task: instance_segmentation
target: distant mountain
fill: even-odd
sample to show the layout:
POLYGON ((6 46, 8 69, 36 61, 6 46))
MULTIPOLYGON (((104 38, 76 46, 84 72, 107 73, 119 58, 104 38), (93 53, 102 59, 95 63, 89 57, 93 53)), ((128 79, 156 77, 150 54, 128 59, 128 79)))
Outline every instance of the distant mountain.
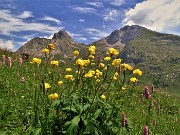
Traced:
POLYGON ((45 48, 46 48, 48 44, 52 43, 56 45, 56 49, 52 51, 51 59, 62 60, 67 59, 71 61, 73 55, 73 51, 75 50, 79 50, 83 52, 84 52, 85 48, 87 48, 87 46, 86 45, 82 43, 78 43, 74 41, 73 41, 72 37, 68 35, 68 33, 62 30, 57 33, 54 34, 52 39, 40 38, 37 37, 32 39, 26 43, 20 48, 16 52, 30 54, 31 56, 38 57, 43 57, 44 55, 45 54, 40 51, 45 48))
MULTIPOLYGON (((118 57, 121 57, 125 63, 129 63, 137 68, 139 67, 143 70, 145 78, 143 79, 147 82, 155 83, 156 87, 160 87, 169 88, 178 91, 178 88, 180 88, 180 52, 180 36, 159 33, 137 25, 130 26, 125 26, 118 30, 113 31, 110 35, 97 41, 93 42, 88 45, 95 45, 97 48, 97 54, 95 55, 100 55, 104 56, 107 50, 111 47, 113 47, 117 49, 121 52, 118 57)), ((86 50, 88 46, 82 43, 78 43, 73 41, 72 37, 69 36, 67 32, 63 31, 59 31, 58 33, 55 33, 52 39, 39 38, 35 38, 31 40, 22 46, 17 52, 24 53, 28 53, 34 56, 42 57, 44 53, 41 53, 41 50, 46 47, 48 43, 53 43, 57 45, 57 48, 53 52, 52 58, 63 60, 65 59, 71 61, 73 57, 72 53, 76 49, 82 52, 81 55, 82 57, 86 55, 86 50)))

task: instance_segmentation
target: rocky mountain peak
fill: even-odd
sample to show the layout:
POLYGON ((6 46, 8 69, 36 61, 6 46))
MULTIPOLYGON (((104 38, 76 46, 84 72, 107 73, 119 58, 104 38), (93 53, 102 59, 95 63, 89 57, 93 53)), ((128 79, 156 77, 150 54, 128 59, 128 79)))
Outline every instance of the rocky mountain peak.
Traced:
POLYGON ((58 31, 60 32, 54 33, 54 35, 52 39, 62 39, 69 40, 73 41, 72 37, 65 31, 63 30, 58 31))

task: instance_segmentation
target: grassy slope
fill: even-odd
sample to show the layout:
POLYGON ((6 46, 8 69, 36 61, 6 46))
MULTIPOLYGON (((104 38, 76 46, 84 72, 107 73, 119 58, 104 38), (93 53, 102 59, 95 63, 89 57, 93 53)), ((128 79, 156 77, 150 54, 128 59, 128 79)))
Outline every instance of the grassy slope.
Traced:
POLYGON ((180 53, 179 55, 180 49, 180 37, 172 35, 170 35, 160 34, 155 32, 147 31, 144 35, 129 42, 124 48, 121 54, 121 56, 124 60, 124 62, 133 63, 135 63, 137 68, 138 67, 143 70, 146 77, 144 81, 146 82, 155 83, 156 87, 159 88, 167 89, 174 92, 178 94, 180 94, 180 89, 179 91, 180 86, 179 81, 180 83, 180 53))

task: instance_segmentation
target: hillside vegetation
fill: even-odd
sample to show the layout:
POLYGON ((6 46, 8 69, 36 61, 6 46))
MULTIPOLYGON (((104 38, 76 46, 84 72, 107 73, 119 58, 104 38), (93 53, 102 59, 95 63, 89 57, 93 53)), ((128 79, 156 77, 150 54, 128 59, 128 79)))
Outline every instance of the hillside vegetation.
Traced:
POLYGON ((48 44, 44 50, 43 48, 44 55, 43 59, 37 58, 21 59, 20 55, 11 53, 6 51, 0 51, 0 55, 2 58, 0 69, 0 135, 6 135, 10 134, 17 135, 55 135, 59 134, 74 135, 105 135, 109 134, 114 135, 125 135, 129 134, 136 135, 146 135, 150 134, 163 135, 178 135, 180 131, 179 123, 180 113, 180 100, 178 96, 172 95, 166 91, 156 89, 152 84, 142 83, 143 81, 144 72, 140 67, 139 69, 133 68, 128 64, 123 64, 123 60, 118 57, 119 51, 113 48, 108 49, 106 54, 100 60, 96 53, 96 46, 90 46, 82 53, 87 54, 83 57, 79 56, 81 53, 77 50, 73 50, 73 58, 72 62, 74 66, 72 67, 66 64, 62 64, 53 56, 53 52, 57 49, 53 44, 48 44))

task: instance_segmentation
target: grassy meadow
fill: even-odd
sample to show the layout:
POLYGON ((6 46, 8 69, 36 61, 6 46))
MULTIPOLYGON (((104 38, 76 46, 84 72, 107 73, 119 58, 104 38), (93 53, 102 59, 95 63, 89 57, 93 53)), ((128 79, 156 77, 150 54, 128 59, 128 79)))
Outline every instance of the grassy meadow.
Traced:
POLYGON ((55 59, 51 59, 51 53, 57 48, 52 44, 48 44, 47 48, 43 49, 44 55, 42 58, 29 58, 10 52, 1 50, 0 53, 1 58, 0 69, 0 135, 87 135, 170 135, 178 135, 180 132, 180 98, 165 91, 156 89, 152 84, 144 84, 142 78, 144 72, 120 61, 123 61, 115 56, 120 53, 115 49, 111 47, 103 58, 96 57, 96 46, 89 46, 87 53, 87 57, 83 58, 78 57, 80 52, 78 50, 74 50, 74 61, 73 66, 70 67, 65 64, 61 63, 55 59))

